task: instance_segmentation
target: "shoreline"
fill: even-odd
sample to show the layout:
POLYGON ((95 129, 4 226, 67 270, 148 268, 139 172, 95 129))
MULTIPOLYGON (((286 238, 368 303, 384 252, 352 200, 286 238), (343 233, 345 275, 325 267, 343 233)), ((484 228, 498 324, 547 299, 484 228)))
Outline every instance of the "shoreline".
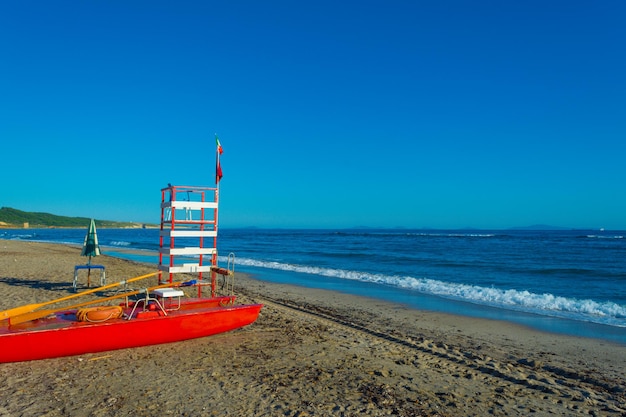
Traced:
MULTIPOLYGON (((73 357, 0 365, 0 377, 6 381, 1 389, 0 416, 9 415, 140 415, 168 414, 207 415, 383 415, 466 416, 546 414, 565 415, 626 415, 625 346, 593 339, 541 332, 511 323, 416 310, 399 304, 336 292, 267 282, 236 272, 235 291, 241 303, 259 302, 265 304, 256 323, 229 333, 177 343, 73 357)), ((0 239, 0 310, 49 300, 72 294, 73 266, 86 263, 77 246, 0 239)), ((149 265, 104 255, 96 262, 107 267, 107 284, 153 271, 149 265)))
MULTIPOLYGON (((390 287, 381 287, 369 283, 351 282, 350 291, 339 289, 340 285, 326 289, 331 292, 335 291, 344 294, 384 301, 393 304, 398 304, 417 311, 434 313, 480 320, 497 321, 513 326, 519 326, 549 334, 584 338, 626 346, 626 328, 596 322, 579 320, 563 317, 505 308, 501 306, 493 306, 473 303, 465 300, 450 299, 429 294, 411 294, 401 289, 390 287), (368 291, 376 292, 376 297, 369 297, 368 291)), ((324 289, 324 285, 318 285, 311 279, 307 279, 307 284, 302 285, 303 288, 309 288, 324 289)), ((288 286, 284 279, 260 278, 264 281, 288 286)), ((246 273, 252 276, 263 276, 263 272, 251 271, 247 269, 246 273)), ((275 274, 275 271, 268 271, 267 276, 275 274)))
MULTIPOLYGON (((391 288, 374 288, 378 293, 379 297, 370 297, 364 294, 372 284, 366 283, 351 283, 354 285, 362 285, 365 290, 350 292, 329 288, 325 289, 330 292, 338 292, 346 296, 353 295, 357 297, 370 298, 375 302, 380 300, 393 304, 397 304, 417 311, 438 313, 455 317, 464 317, 492 321, 498 321, 512 326, 516 326, 554 335, 559 335, 585 338, 605 342, 612 343, 626 347, 626 328, 589 321, 579 321, 564 317, 546 315, 486 305, 474 304, 468 301, 441 298, 435 295, 421 294, 406 294, 398 299, 397 289, 391 288), (450 308, 451 304, 457 307, 450 308)), ((145 249, 131 249, 112 246, 107 248, 107 254, 124 259, 142 263, 150 258, 158 258, 158 252, 145 249), (124 254, 132 255, 126 258, 124 254)), ((288 284, 282 279, 272 279, 271 275, 285 273, 281 271, 256 271, 254 267, 247 267, 239 266, 239 270, 244 269, 243 274, 253 277, 258 276, 261 281, 278 285, 291 285, 311 290, 316 289, 325 290, 323 285, 317 286, 309 279, 309 285, 288 284)))

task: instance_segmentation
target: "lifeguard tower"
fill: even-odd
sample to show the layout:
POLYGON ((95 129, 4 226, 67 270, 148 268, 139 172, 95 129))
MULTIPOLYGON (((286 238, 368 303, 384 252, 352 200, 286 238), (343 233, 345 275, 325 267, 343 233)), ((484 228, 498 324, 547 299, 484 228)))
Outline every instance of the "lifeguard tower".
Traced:
POLYGON ((191 186, 169 186, 162 189, 159 259, 158 269, 169 276, 159 275, 159 282, 173 282, 173 275, 178 273, 191 274, 196 274, 198 281, 198 296, 201 296, 203 284, 211 286, 211 296, 216 296, 216 275, 220 273, 224 278, 228 290, 232 291, 232 281, 234 274, 234 254, 229 254, 227 268, 218 267, 217 237, 218 231, 218 211, 219 189, 215 188, 191 186), (203 283, 206 273, 210 274, 210 282, 203 283))

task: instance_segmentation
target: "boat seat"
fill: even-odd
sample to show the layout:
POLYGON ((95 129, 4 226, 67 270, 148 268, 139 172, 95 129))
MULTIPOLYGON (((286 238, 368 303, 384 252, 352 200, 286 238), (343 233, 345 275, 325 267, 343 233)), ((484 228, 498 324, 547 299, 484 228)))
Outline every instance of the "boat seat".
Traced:
POLYGON ((168 310, 176 310, 180 309, 181 303, 181 298, 185 295, 183 291, 179 289, 169 288, 161 288, 153 291, 153 293, 157 298, 161 300, 163 307, 168 310), (177 304, 173 303, 176 298, 177 304))

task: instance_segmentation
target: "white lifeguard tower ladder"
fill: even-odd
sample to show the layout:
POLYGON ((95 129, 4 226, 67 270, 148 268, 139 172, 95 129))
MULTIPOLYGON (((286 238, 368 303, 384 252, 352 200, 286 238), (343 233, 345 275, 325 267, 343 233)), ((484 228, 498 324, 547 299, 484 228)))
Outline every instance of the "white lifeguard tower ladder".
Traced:
POLYGON ((217 265, 218 204, 219 188, 214 188, 191 186, 173 186, 168 184, 168 187, 162 189, 160 236, 159 243, 159 271, 170 275, 166 278, 159 275, 159 282, 173 282, 173 275, 178 273, 197 274, 198 284, 198 296, 201 296, 204 273, 211 273, 211 296, 215 297, 216 287, 216 270, 221 270, 217 265))

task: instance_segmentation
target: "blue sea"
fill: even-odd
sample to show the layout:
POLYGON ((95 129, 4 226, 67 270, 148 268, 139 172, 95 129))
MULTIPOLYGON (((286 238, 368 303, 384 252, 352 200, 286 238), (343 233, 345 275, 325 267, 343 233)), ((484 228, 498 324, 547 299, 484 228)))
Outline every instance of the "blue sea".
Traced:
MULTIPOLYGON (((221 228, 218 243, 221 263, 231 251, 236 257, 236 270, 253 274, 259 280, 293 284, 306 287, 326 289, 402 303, 413 308, 508 321, 544 331, 602 339, 626 345, 626 231, 621 231, 447 230, 353 229, 335 230, 231 229, 221 228)), ((104 254, 157 265, 158 229, 100 229, 97 234, 104 254)), ((87 229, 0 229, 0 238, 81 245, 87 229)))

